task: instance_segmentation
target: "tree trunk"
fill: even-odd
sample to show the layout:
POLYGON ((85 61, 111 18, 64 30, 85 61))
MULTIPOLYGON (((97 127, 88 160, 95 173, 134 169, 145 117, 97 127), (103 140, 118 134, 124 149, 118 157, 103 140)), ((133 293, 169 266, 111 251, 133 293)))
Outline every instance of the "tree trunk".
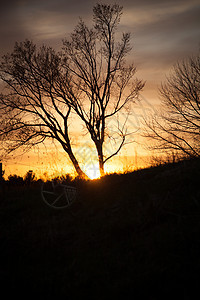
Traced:
POLYGON ((68 146, 67 148, 64 144, 63 147, 63 148, 67 153, 76 171, 77 175, 81 178, 85 179, 89 179, 89 177, 84 173, 80 167, 78 162, 72 151, 71 147, 68 146))
POLYGON ((105 175, 104 166, 103 160, 100 158, 99 159, 99 165, 100 175, 101 177, 105 175))
POLYGON ((78 176, 84 179, 89 179, 87 175, 84 173, 80 167, 78 162, 73 154, 74 153, 70 154, 68 153, 69 156, 71 161, 72 161, 74 167, 78 176))
POLYGON ((98 145, 96 144, 97 151, 98 155, 99 165, 100 176, 104 176, 105 174, 104 168, 103 153, 102 144, 98 145))

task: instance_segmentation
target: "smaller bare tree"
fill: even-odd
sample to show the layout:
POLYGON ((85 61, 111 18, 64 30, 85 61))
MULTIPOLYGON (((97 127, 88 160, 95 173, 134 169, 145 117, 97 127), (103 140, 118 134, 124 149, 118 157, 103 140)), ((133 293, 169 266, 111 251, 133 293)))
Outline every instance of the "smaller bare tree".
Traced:
POLYGON ((167 79, 165 83, 161 85, 160 93, 162 100, 161 112, 159 112, 148 120, 145 120, 146 128, 145 136, 153 139, 155 142, 151 148, 162 151, 171 151, 182 154, 189 157, 200 156, 200 55, 198 54, 197 56, 188 58, 188 59, 176 64, 171 75, 167 79))

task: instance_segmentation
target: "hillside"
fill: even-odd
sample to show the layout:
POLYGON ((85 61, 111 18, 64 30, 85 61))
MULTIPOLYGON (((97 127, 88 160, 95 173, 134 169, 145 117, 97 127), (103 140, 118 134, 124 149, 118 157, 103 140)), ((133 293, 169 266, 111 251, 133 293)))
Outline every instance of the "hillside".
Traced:
POLYGON ((33 183, 29 186, 5 186, 0 203, 0 256, 1 260, 0 277, 1 291, 6 290, 7 296, 12 295, 23 297, 34 296, 71 299, 81 295, 81 299, 86 295, 94 299, 106 299, 110 293, 121 299, 139 299, 144 295, 148 299, 167 299, 175 297, 175 292, 183 299, 192 299, 192 293, 198 290, 200 274, 200 172, 200 160, 196 159, 177 163, 164 165, 120 175, 116 174, 108 175, 99 180, 91 181, 77 181, 70 183, 78 188, 78 198, 69 208, 59 210, 51 209, 42 201, 40 182, 33 183))

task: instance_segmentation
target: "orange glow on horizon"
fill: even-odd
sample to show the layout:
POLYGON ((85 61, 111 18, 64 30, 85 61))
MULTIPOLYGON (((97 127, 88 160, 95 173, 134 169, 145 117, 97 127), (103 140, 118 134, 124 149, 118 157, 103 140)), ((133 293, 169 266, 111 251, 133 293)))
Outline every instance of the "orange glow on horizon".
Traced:
MULTIPOLYGON (((9 175, 13 175, 15 174, 22 177, 30 170, 34 172, 37 178, 37 179, 41 179, 46 180, 64 176, 68 174, 73 178, 77 176, 71 162, 65 153, 64 153, 58 146, 56 150, 52 145, 48 145, 48 147, 44 148, 41 147, 38 151, 33 149, 31 152, 23 154, 19 150, 18 156, 14 156, 7 160, 2 161, 3 165, 3 170, 5 170, 4 178, 7 179, 9 175)), ((121 154, 114 157, 105 164, 105 174, 116 173, 121 173, 135 170, 139 168, 143 168, 148 166, 150 159, 148 153, 137 147, 137 148, 128 147, 123 150, 121 154)), ((99 165, 97 160, 94 154, 88 150, 85 155, 79 155, 78 160, 80 160, 80 166, 81 168, 91 180, 95 179, 100 178, 99 165)))
MULTIPOLYGON (((15 174, 22 177, 31 169, 36 175, 37 179, 41 179, 45 180, 52 179, 52 178, 65 176, 67 174, 71 175, 73 179, 76 175, 72 166, 67 160, 63 161, 63 159, 58 159, 58 156, 56 162, 50 162, 46 159, 38 161, 30 155, 29 158, 25 157, 24 159, 13 159, 9 161, 5 162, 3 160, 3 170, 5 170, 4 178, 7 179, 9 175, 13 175, 15 174)), ((105 164, 105 174, 117 173, 121 173, 134 170, 140 168, 146 167, 148 165, 143 158, 140 162, 136 164, 135 157, 120 156, 122 157, 117 157, 111 162, 105 164)), ((91 180, 100 178, 99 166, 97 162, 88 164, 81 164, 82 169, 91 180)))

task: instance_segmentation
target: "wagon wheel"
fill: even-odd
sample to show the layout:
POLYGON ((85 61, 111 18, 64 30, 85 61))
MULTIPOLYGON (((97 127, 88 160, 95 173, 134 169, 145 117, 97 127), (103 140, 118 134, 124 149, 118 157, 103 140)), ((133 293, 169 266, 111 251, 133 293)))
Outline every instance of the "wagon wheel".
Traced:
POLYGON ((75 201, 77 194, 77 189, 74 187, 66 185, 61 183, 48 182, 46 183, 42 183, 41 190, 41 196, 43 200, 46 204, 52 208, 57 209, 63 209, 68 207, 75 201))

